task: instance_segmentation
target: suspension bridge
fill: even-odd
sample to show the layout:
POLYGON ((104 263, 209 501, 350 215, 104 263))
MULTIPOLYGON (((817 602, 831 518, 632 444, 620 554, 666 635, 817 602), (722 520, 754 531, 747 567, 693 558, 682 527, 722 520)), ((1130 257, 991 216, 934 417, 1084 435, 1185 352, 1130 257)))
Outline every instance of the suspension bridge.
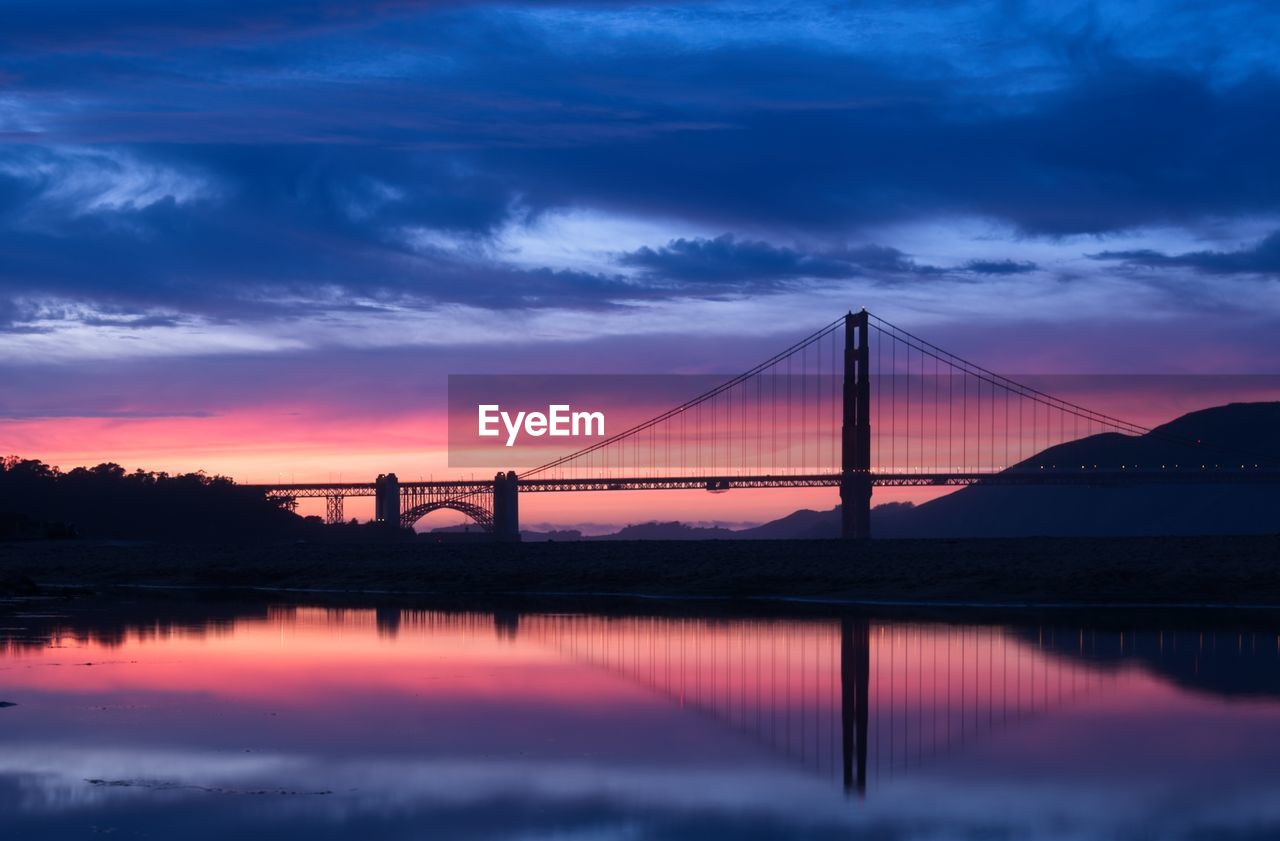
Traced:
POLYGON ((290 507, 305 498, 325 498, 327 522, 342 522, 347 497, 374 497, 376 521, 406 529, 434 510, 451 509, 465 514, 498 539, 519 540, 519 496, 524 493, 677 490, 725 491, 736 488, 838 488, 842 511, 841 534, 847 538, 869 538, 873 487, 995 485, 1107 485, 1280 482, 1280 462, 1273 456, 1229 451, 1194 440, 1183 440, 1046 393, 958 357, 864 310, 843 316, 745 372, 666 411, 597 442, 522 472, 500 471, 493 479, 401 481, 391 472, 371 482, 281 483, 249 486, 290 507), (1095 436, 1143 437, 1151 443, 1145 463, 1077 463, 1060 445, 1095 436))

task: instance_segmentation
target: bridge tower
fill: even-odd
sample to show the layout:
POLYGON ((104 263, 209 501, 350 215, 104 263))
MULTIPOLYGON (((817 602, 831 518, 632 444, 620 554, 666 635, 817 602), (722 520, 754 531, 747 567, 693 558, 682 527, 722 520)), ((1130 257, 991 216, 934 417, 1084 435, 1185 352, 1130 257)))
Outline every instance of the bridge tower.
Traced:
POLYGON ((500 541, 520 541, 518 505, 518 476, 513 470, 506 473, 499 472, 495 475, 493 493, 493 521, 495 538, 500 541))
POLYGON ((845 335, 843 389, 843 421, 841 433, 841 448, 842 452, 840 492, 842 510, 841 533, 842 538, 865 539, 870 537, 871 478, 870 389, 869 363, 870 349, 868 312, 864 308, 858 313, 848 313, 845 317, 845 335))
POLYGON ((396 530, 400 529, 400 489, 396 473, 378 475, 375 481, 375 520, 385 525, 390 529, 396 530))

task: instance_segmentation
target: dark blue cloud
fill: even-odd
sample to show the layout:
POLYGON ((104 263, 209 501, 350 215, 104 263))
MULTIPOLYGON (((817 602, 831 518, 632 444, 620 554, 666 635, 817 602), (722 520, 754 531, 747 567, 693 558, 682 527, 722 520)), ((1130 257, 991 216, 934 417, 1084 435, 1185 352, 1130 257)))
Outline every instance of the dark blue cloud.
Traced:
POLYGON ((1264 186, 1280 175, 1280 166, 1265 140, 1280 129, 1280 80, 1262 74, 1228 85, 1178 66, 1150 67, 1108 52, 1102 39, 1060 87, 1011 98, 1003 87, 985 90, 940 66, 923 81, 906 74, 893 56, 869 50, 855 55, 804 42, 681 48, 660 37, 620 38, 607 50, 565 50, 541 31, 485 15, 452 13, 352 31, 340 30, 234 50, 220 45, 181 56, 19 55, 8 60, 18 90, 71 89, 95 100, 95 108, 54 113, 43 130, 50 138, 73 142, 375 147, 369 158, 428 156, 456 171, 484 172, 503 188, 500 204, 519 194, 534 208, 594 204, 741 226, 825 229, 944 213, 975 213, 1003 219, 1033 234, 1097 233, 1157 222, 1185 222, 1213 214, 1275 210, 1280 198, 1264 186))
MULTIPOLYGON (((1031 272, 1039 267, 1012 254, 947 267, 918 264, 891 242, 850 249, 847 242, 878 242, 885 225, 970 216, 994 219, 1030 236, 1111 233, 1152 224, 1183 225, 1280 211, 1280 160, 1270 147, 1280 132, 1280 77, 1263 61, 1234 76, 1179 58, 1173 46, 1106 31, 1092 18, 1033 16, 1027 8, 990 12, 977 48, 930 58, 911 37, 931 16, 969 8, 956 2, 876 9, 901 35, 853 48, 781 28, 768 38, 716 37, 731 17, 749 27, 751 10, 673 5, 676 30, 645 24, 652 7, 619 8, 635 26, 556 22, 526 13, 532 5, 398 0, 360 5, 284 1, 174 4, 129 0, 123 4, 7 4, 0 34, 0 234, 0 321, 20 323, 27 298, 58 296, 120 308, 129 317, 158 317, 150 309, 171 309, 230 319, 307 313, 308 308, 458 302, 490 307, 605 306, 636 298, 689 294, 766 293, 801 280, 967 273, 971 279, 1031 272), (715 239, 679 238, 619 256, 632 275, 524 268, 414 244, 414 231, 438 231, 481 246, 511 222, 576 208, 739 233, 715 239), (1018 62, 1028 50, 1040 50, 1053 73, 1026 74, 1018 62), (817 243, 800 250, 771 243, 817 243)), ((1113 258, 1230 272, 1258 256, 1190 252, 1113 258)), ((1227 4, 1226 19, 1248 19, 1246 5, 1227 4)), ((1178 10, 1179 25, 1193 33, 1194 12, 1178 10)))
POLYGON ((967 271, 983 275, 1008 275, 1029 273, 1036 271, 1039 267, 1034 261, 1017 261, 1009 259, 1001 260, 971 260, 964 264, 963 268, 967 271))
MULTIPOLYGON (((4 26, 0 30, 0 41, 22 48, 66 52, 73 49, 153 53, 188 46, 205 46, 225 41, 243 42, 268 41, 359 29, 420 14, 486 4, 481 0, 363 0, 357 3, 340 0, 186 0, 172 3, 165 0, 114 0, 110 5, 90 0, 8 0, 4 5, 4 26)), ((566 4, 566 0, 523 0, 519 6, 553 6, 566 4)), ((607 0, 592 0, 574 5, 602 6, 613 5, 607 0)))
MULTIPOLYGON (((1227 91, 1215 91, 1206 80, 1120 65, 1105 75, 1084 78, 1068 89, 1027 100, 1006 112, 985 101, 966 102, 942 85, 918 97, 896 97, 862 107, 772 107, 750 103, 736 112, 731 98, 717 115, 724 128, 664 133, 643 141, 582 149, 536 148, 505 165, 549 204, 583 199, 604 204, 632 203, 656 213, 684 215, 728 226, 766 225, 776 229, 826 230, 930 216, 976 214, 1006 221, 1030 234, 1104 233, 1157 223, 1191 223, 1215 213, 1229 215, 1280 210, 1280 195, 1266 186, 1280 180, 1280 162, 1263 139, 1280 134, 1280 80, 1263 78, 1227 91)), ((702 58, 722 68, 724 89, 732 77, 746 86, 784 61, 791 65, 798 97, 854 74, 860 69, 836 57, 826 61, 756 52, 702 58)), ((503 152, 487 151, 484 159, 501 167, 503 152)))
POLYGON ((621 265, 643 269, 652 276, 670 280, 745 284, 778 283, 800 279, 840 279, 872 274, 936 274, 945 271, 937 267, 919 264, 895 248, 875 245, 810 252, 770 244, 766 242, 741 239, 727 234, 711 239, 676 239, 659 248, 644 247, 618 256, 621 265))
POLYGON ((1040 269, 1036 262, 1007 259, 971 260, 959 266, 945 267, 919 262, 897 248, 875 244, 814 250, 803 250, 725 234, 715 238, 676 239, 659 248, 645 247, 618 256, 618 262, 625 266, 642 269, 651 278, 696 283, 732 283, 741 288, 766 288, 804 279, 830 280, 856 278, 879 280, 898 280, 908 277, 957 277, 965 274, 994 275, 1026 274, 1040 269))
POLYGON ((1151 249, 1133 250, 1105 251, 1090 255, 1093 259, 1102 260, 1121 261, 1130 265, 1151 268, 1166 268, 1171 267, 1186 268, 1208 274, 1256 274, 1280 276, 1280 232, 1275 232, 1252 246, 1232 251, 1215 251, 1209 250, 1193 251, 1177 254, 1168 254, 1151 249))
POLYGON ((52 173, 33 180, 0 171, 0 248, 0 295, 9 294, 11 303, 0 309, 0 323, 18 324, 37 315, 57 317, 57 313, 11 302, 34 296, 93 302, 133 318, 153 308, 172 309, 224 320, 305 315, 309 311, 367 306, 463 303, 494 308, 603 305, 618 297, 636 298, 645 294, 616 277, 571 271, 520 268, 412 246, 404 232, 415 228, 481 230, 505 217, 501 197, 483 176, 459 177, 401 157, 354 156, 341 149, 297 152, 273 147, 155 150, 148 160, 173 170, 135 172, 132 163, 92 155, 63 160, 55 153, 36 153, 28 170, 52 173), (166 195, 140 207, 132 204, 86 209, 104 198, 99 169, 105 167, 107 199, 115 189, 118 201, 158 191, 194 161, 211 176, 196 189, 209 192, 181 201, 166 195), (389 193, 389 184, 410 185, 389 193))

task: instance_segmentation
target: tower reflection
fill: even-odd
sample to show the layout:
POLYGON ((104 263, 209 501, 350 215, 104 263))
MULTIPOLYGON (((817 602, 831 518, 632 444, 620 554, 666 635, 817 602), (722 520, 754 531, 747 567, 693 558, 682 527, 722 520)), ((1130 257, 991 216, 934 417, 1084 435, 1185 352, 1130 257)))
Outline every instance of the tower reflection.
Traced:
POLYGON ((861 796, 866 796, 867 740, 869 717, 870 657, 870 631, 867 619, 844 619, 841 623, 841 698, 843 785, 846 792, 855 790, 861 796))

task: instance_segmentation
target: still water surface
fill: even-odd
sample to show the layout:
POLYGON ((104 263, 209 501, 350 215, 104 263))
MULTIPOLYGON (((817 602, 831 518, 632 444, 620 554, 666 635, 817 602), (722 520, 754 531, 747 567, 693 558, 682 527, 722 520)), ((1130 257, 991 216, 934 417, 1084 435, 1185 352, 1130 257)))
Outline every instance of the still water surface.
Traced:
POLYGON ((874 618, 760 619, 447 612, 226 604, 134 605, 25 602, 1 605, 0 710, 0 838, 357 838, 605 839, 618 838, 1259 838, 1280 836, 1280 627, 1137 628, 954 623, 874 618))

